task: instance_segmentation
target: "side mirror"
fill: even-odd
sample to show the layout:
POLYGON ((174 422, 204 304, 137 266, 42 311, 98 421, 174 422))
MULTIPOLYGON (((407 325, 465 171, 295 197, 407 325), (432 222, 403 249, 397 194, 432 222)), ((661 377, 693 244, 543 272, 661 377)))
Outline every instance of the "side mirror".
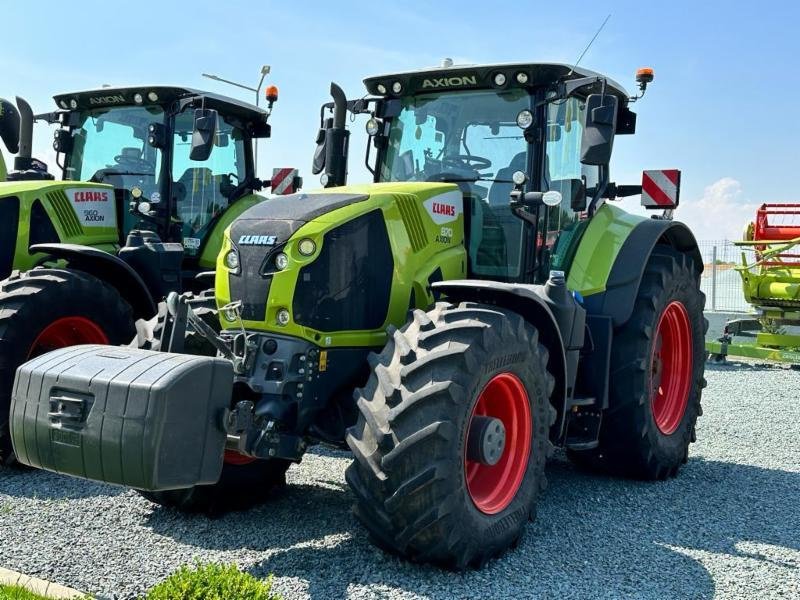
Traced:
POLYGON ((197 161, 204 161, 208 159, 211 153, 217 133, 217 128, 218 112, 213 109, 196 109, 195 113, 190 156, 190 160, 197 161))
POLYGON ((325 169, 326 155, 326 150, 327 130, 333 127, 333 119, 331 118, 326 119, 323 127, 318 132, 316 140, 317 146, 314 153, 312 165, 312 173, 316 175, 320 174, 325 169))
POLYGON ((618 101, 617 97, 609 94, 592 94, 587 97, 585 108, 586 114, 586 122, 583 132, 581 143, 581 163, 588 165, 605 165, 609 163, 611 157, 616 126, 617 118, 618 101))
POLYGON ((19 151, 20 117, 18 110, 12 103, 0 98, 0 137, 10 153, 15 154, 19 151))
POLYGON ((587 202, 585 182, 581 179, 573 178, 569 179, 555 180, 551 181, 549 186, 550 190, 558 191, 562 194, 564 198, 568 199, 572 210, 578 212, 585 210, 587 202))

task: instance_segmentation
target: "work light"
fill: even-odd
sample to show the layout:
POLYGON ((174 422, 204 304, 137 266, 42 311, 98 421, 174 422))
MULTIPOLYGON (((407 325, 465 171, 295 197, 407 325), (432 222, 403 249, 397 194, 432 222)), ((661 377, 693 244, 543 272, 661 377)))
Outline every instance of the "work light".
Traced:
POLYGON ((524 109, 518 113, 516 120, 517 125, 522 129, 526 129, 532 125, 534 120, 532 112, 530 110, 524 109))

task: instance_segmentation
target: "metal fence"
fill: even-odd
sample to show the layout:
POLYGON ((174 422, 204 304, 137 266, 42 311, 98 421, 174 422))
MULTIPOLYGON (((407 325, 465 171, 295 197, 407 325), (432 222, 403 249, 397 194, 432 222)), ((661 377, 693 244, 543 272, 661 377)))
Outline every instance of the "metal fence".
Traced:
POLYGON ((734 267, 742 264, 742 252, 745 252, 745 258, 751 263, 755 259, 752 250, 735 246, 730 240, 705 240, 698 242, 705 266, 701 282, 701 288, 706 295, 706 310, 725 312, 753 312, 753 308, 744 299, 741 277, 734 267))

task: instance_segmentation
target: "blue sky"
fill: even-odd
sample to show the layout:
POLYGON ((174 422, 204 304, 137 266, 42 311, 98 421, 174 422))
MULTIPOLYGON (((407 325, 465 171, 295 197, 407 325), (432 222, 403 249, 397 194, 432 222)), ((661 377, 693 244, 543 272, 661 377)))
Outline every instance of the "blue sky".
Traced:
MULTIPOLYGON (((572 63, 610 11, 612 18, 581 64, 607 74, 633 91, 635 68, 646 65, 654 67, 657 78, 636 108, 639 118, 637 135, 617 138, 611 174, 618 183, 638 183, 642 168, 682 168, 682 205, 676 216, 688 222, 702 239, 736 237, 758 203, 774 201, 800 201, 797 178, 800 156, 799 78, 800 38, 796 32, 800 2, 609 2, 456 1, 379 3, 343 1, 333 2, 155 2, 143 0, 111 8, 112 2, 74 0, 68 4, 44 1, 36 4, 0 0, 3 28, 1 97, 25 96, 38 112, 53 108, 52 93, 112 84, 176 83, 239 96, 238 90, 200 77, 203 71, 255 84, 261 63, 273 66, 269 80, 281 88, 281 97, 272 118, 274 137, 261 148, 261 173, 275 166, 300 166, 309 188, 316 186, 310 167, 320 104, 326 100, 330 80, 338 81, 352 98, 363 94, 364 76, 436 65, 446 56, 461 62, 557 61, 572 63)), ((363 122, 353 124, 351 182, 362 180, 363 122)), ((42 128, 35 136, 40 155, 47 156, 52 134, 42 128)))

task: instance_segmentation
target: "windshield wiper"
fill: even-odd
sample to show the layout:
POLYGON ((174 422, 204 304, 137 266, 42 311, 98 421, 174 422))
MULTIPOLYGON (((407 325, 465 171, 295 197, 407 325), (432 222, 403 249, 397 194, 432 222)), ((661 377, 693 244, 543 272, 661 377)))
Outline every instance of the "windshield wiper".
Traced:
POLYGON ((489 177, 467 177, 450 176, 446 177, 442 177, 437 181, 454 183, 459 182, 469 182, 473 183, 479 181, 489 181, 495 183, 514 183, 510 180, 506 180, 496 179, 489 177))

